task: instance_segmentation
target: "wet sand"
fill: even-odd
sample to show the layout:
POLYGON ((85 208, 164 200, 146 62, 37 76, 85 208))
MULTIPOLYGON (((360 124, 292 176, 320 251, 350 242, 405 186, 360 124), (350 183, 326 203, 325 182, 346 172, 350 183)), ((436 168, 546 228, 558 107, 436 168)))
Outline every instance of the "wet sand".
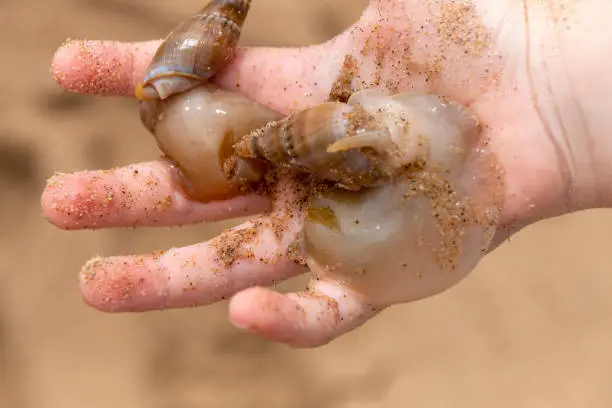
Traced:
MULTIPOLYGON (((526 229, 486 258, 477 270, 460 285, 434 298, 389 310, 365 326, 321 349, 296 351, 239 332, 227 322, 226 303, 204 308, 139 314, 106 315, 84 305, 77 288, 77 273, 86 260, 96 255, 142 253, 209 239, 231 223, 219 223, 182 228, 64 232, 51 226, 42 218, 38 200, 46 178, 54 172, 111 167, 155 158, 158 150, 139 122, 133 101, 61 94, 47 70, 56 47, 68 37, 133 41, 157 38, 198 5, 192 1, 56 0, 45 2, 26 0, 0 2, 3 93, 0 100, 0 222, 4 230, 0 237, 0 407, 21 408, 190 408, 195 407, 342 408, 457 407, 611 407, 612 393, 608 387, 612 371, 612 274, 612 250, 612 215, 607 212, 588 212, 551 220, 526 229)), ((286 2, 259 0, 250 17, 243 43, 266 45, 301 45, 322 41, 341 31, 358 16, 365 0, 286 2)), ((281 285, 282 290, 301 287, 303 278, 281 285)))

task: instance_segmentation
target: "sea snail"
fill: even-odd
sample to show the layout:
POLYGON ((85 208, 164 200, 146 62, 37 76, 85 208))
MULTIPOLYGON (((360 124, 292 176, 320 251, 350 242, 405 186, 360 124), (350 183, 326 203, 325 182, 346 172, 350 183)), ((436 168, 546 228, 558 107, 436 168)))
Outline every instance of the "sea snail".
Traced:
POLYGON ((250 0, 213 0, 195 15, 181 23, 170 33, 159 47, 150 64, 143 83, 137 86, 136 97, 140 100, 139 114, 144 126, 154 135, 161 151, 178 166, 181 183, 193 199, 205 201, 229 198, 240 193, 240 187, 245 183, 258 181, 263 175, 262 163, 241 159, 236 165, 238 173, 234 178, 227 178, 222 167, 232 152, 232 146, 240 137, 272 120, 281 118, 280 114, 237 93, 222 89, 208 81, 232 60, 250 4, 250 0))
POLYGON ((383 116, 397 108, 390 121, 397 126, 391 134, 396 143, 396 154, 389 157, 400 163, 418 162, 418 166, 408 166, 391 181, 357 191, 335 187, 312 197, 302 235, 301 248, 311 272, 321 278, 330 275, 366 295, 372 304, 385 305, 414 300, 435 294, 459 281, 474 269, 484 255, 498 226, 503 199, 503 191, 499 182, 500 172, 495 156, 482 138, 478 121, 461 106, 430 94, 403 94, 387 97, 376 91, 352 95, 358 99, 360 94, 373 110, 379 109, 383 116))
POLYGON ((310 108, 269 124, 247 135, 234 146, 236 154, 285 166, 315 175, 318 179, 336 182, 334 187, 313 193, 301 239, 301 250, 312 273, 320 277, 331 275, 367 295, 370 302, 382 305, 417 299, 433 294, 466 276, 478 263, 486 251, 497 228, 503 199, 499 182, 499 166, 482 135, 479 120, 462 105, 437 95, 409 92, 390 95, 374 88, 354 93, 346 103, 327 103, 310 108))

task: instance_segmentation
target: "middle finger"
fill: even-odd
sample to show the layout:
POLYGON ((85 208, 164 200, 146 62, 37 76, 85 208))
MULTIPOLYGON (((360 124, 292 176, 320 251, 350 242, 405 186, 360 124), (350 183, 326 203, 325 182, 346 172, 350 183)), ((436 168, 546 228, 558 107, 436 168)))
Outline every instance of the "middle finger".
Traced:
POLYGON ((252 215, 268 210, 270 206, 270 200, 266 197, 253 195, 241 196, 226 200, 205 203, 191 200, 176 182, 174 171, 166 160, 161 160, 137 164, 109 170, 85 171, 67 174, 57 174, 50 178, 42 196, 42 205, 44 213, 48 220, 59 228, 69 230, 92 229, 116 227, 161 226, 176 226, 202 222, 207 222, 252 215))

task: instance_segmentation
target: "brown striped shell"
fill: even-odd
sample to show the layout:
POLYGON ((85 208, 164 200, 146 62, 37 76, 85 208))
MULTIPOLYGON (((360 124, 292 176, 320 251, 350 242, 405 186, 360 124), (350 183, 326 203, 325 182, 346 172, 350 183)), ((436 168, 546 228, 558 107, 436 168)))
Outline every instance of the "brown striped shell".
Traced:
POLYGON ((312 174, 321 179, 335 182, 345 189, 354 190, 388 183, 407 172, 418 170, 429 161, 430 157, 446 153, 439 151, 440 142, 431 146, 427 134, 444 125, 444 120, 452 121, 456 132, 466 132, 467 139, 460 139, 448 125, 450 133, 441 137, 449 142, 446 148, 466 149, 463 145, 456 146, 456 142, 469 143, 479 132, 478 122, 459 104, 448 102, 435 95, 424 95, 412 92, 388 95, 378 90, 370 89, 354 93, 346 103, 334 102, 317 105, 271 123, 245 136, 235 147, 236 155, 245 158, 262 160, 278 166, 286 166, 312 174))
POLYGON ((185 20, 172 30, 157 50, 148 68, 147 74, 142 83, 137 86, 136 97, 142 101, 153 99, 164 99, 173 94, 182 92, 210 79, 222 69, 233 59, 236 46, 239 40, 242 28, 250 8, 251 0, 213 0, 199 11, 196 15, 185 20))

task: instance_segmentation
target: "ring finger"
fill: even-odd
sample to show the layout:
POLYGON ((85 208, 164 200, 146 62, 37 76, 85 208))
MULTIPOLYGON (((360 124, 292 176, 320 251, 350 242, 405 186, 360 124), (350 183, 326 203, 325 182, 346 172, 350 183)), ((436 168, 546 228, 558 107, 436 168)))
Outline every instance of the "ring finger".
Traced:
POLYGON ((269 285, 307 271, 294 248, 303 220, 304 208, 300 190, 293 188, 287 183, 281 183, 278 187, 282 192, 271 213, 227 231, 209 241, 181 248, 174 248, 162 253, 137 256, 120 256, 93 259, 86 264, 80 275, 81 289, 87 303, 101 311, 142 311, 207 305, 228 297, 245 288, 257 285, 269 285))

